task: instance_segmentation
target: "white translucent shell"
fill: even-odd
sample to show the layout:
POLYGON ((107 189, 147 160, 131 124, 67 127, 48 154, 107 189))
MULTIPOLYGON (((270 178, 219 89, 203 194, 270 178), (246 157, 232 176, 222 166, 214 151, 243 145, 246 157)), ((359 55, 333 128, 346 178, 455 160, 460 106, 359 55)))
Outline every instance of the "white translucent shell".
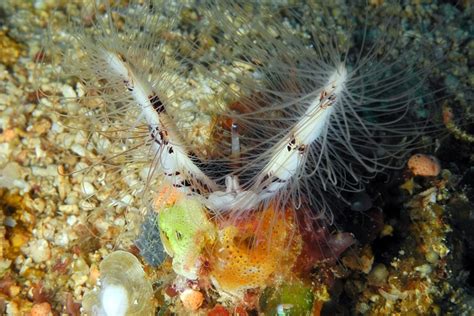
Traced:
POLYGON ((141 264, 137 258, 129 252, 121 251, 115 251, 104 258, 100 265, 100 287, 86 293, 83 300, 82 305, 84 311, 87 315, 102 316, 123 316, 154 315, 155 308, 152 302, 153 294, 153 289, 151 283, 147 278, 141 264))

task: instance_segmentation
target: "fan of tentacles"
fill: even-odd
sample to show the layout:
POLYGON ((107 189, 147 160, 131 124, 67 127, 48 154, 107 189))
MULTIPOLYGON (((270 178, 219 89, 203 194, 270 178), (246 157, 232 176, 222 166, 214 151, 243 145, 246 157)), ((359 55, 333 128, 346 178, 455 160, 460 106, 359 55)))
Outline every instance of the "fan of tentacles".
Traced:
MULTIPOLYGON (((291 33, 281 30, 284 41, 273 40, 264 23, 247 19, 243 26, 258 33, 259 42, 240 34, 242 28, 234 28, 232 21, 223 20, 219 25, 231 40, 222 37, 222 46, 233 46, 236 55, 227 56, 225 49, 212 60, 225 60, 229 64, 245 64, 250 71, 237 72, 235 81, 233 75, 219 75, 206 70, 200 75, 211 77, 221 84, 220 89, 230 90, 239 85, 240 92, 230 92, 230 100, 241 105, 218 110, 215 115, 228 122, 214 129, 219 136, 212 140, 214 155, 201 151, 184 136, 181 114, 175 105, 182 101, 180 88, 175 88, 176 78, 183 74, 180 69, 181 58, 170 56, 167 40, 171 22, 165 23, 160 15, 150 14, 147 8, 134 11, 132 6, 129 19, 114 21, 113 11, 96 22, 91 29, 84 29, 75 37, 82 53, 79 63, 73 51, 64 53, 66 72, 79 78, 86 88, 102 98, 105 104, 97 121, 92 122, 93 130, 101 132, 103 127, 113 121, 117 123, 120 141, 141 130, 143 121, 146 127, 145 147, 128 149, 125 154, 140 150, 147 164, 151 162, 147 184, 152 184, 158 173, 183 196, 197 200, 215 216, 228 216, 236 218, 274 206, 278 210, 301 209, 314 220, 324 214, 331 216, 330 196, 343 199, 341 192, 357 192, 364 188, 364 180, 391 166, 389 160, 401 160, 419 132, 413 123, 404 120, 423 83, 413 64, 400 59, 394 62, 388 62, 389 57, 378 60, 374 57, 383 46, 383 41, 368 47, 361 47, 358 54, 317 41, 311 47, 297 41, 291 33), (144 26, 137 29, 136 21, 144 26)), ((92 108, 87 117, 96 117, 92 108)), ((154 187, 145 190, 160 191, 154 187)))

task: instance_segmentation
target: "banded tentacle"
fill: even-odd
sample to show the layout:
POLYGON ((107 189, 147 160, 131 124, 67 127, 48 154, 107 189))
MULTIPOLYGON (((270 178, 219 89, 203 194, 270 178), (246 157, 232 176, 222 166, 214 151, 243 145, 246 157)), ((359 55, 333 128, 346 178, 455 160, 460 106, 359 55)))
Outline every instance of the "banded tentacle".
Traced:
POLYGON ((166 108, 158 95, 152 88, 151 84, 141 78, 133 68, 131 64, 127 63, 124 57, 119 54, 103 50, 103 57, 112 72, 121 78, 126 88, 130 93, 134 100, 140 108, 148 126, 150 136, 152 140, 152 154, 159 165, 166 180, 180 191, 186 194, 201 193, 213 191, 218 188, 217 184, 202 172, 189 156, 187 151, 176 131, 176 126, 169 117, 166 112, 166 108))
POLYGON ((267 163, 259 176, 254 189, 259 195, 260 199, 270 199, 287 186, 288 182, 298 175, 304 166, 305 159, 308 147, 314 142, 324 137, 330 117, 335 110, 335 105, 344 87, 344 84, 347 79, 347 72, 344 66, 341 64, 329 79, 327 85, 321 89, 318 97, 312 101, 300 119, 289 132, 287 136, 277 143, 272 149, 273 153, 271 160, 267 163))

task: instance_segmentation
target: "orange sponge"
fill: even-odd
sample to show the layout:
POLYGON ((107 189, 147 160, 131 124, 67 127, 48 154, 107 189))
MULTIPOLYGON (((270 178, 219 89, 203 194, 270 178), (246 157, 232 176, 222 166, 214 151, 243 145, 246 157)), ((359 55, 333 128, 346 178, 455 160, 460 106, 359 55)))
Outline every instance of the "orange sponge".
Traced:
POLYGON ((265 287, 272 276, 284 273, 290 270, 301 249, 301 239, 297 232, 297 228, 291 211, 282 212, 270 207, 259 215, 255 215, 242 221, 225 223, 219 231, 218 244, 214 252, 211 275, 212 280, 218 289, 240 297, 249 289, 265 287))

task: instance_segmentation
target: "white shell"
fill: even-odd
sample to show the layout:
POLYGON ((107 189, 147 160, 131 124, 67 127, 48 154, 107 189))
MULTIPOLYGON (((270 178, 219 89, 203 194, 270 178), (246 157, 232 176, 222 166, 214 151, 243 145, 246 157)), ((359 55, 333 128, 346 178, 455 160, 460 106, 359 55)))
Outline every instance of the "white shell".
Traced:
POLYGON ((100 288, 87 292, 84 297, 82 304, 84 311, 87 315, 102 316, 139 316, 154 315, 155 309, 153 302, 153 289, 151 283, 147 278, 141 264, 138 259, 129 252, 121 251, 115 251, 104 258, 100 265, 100 288))

